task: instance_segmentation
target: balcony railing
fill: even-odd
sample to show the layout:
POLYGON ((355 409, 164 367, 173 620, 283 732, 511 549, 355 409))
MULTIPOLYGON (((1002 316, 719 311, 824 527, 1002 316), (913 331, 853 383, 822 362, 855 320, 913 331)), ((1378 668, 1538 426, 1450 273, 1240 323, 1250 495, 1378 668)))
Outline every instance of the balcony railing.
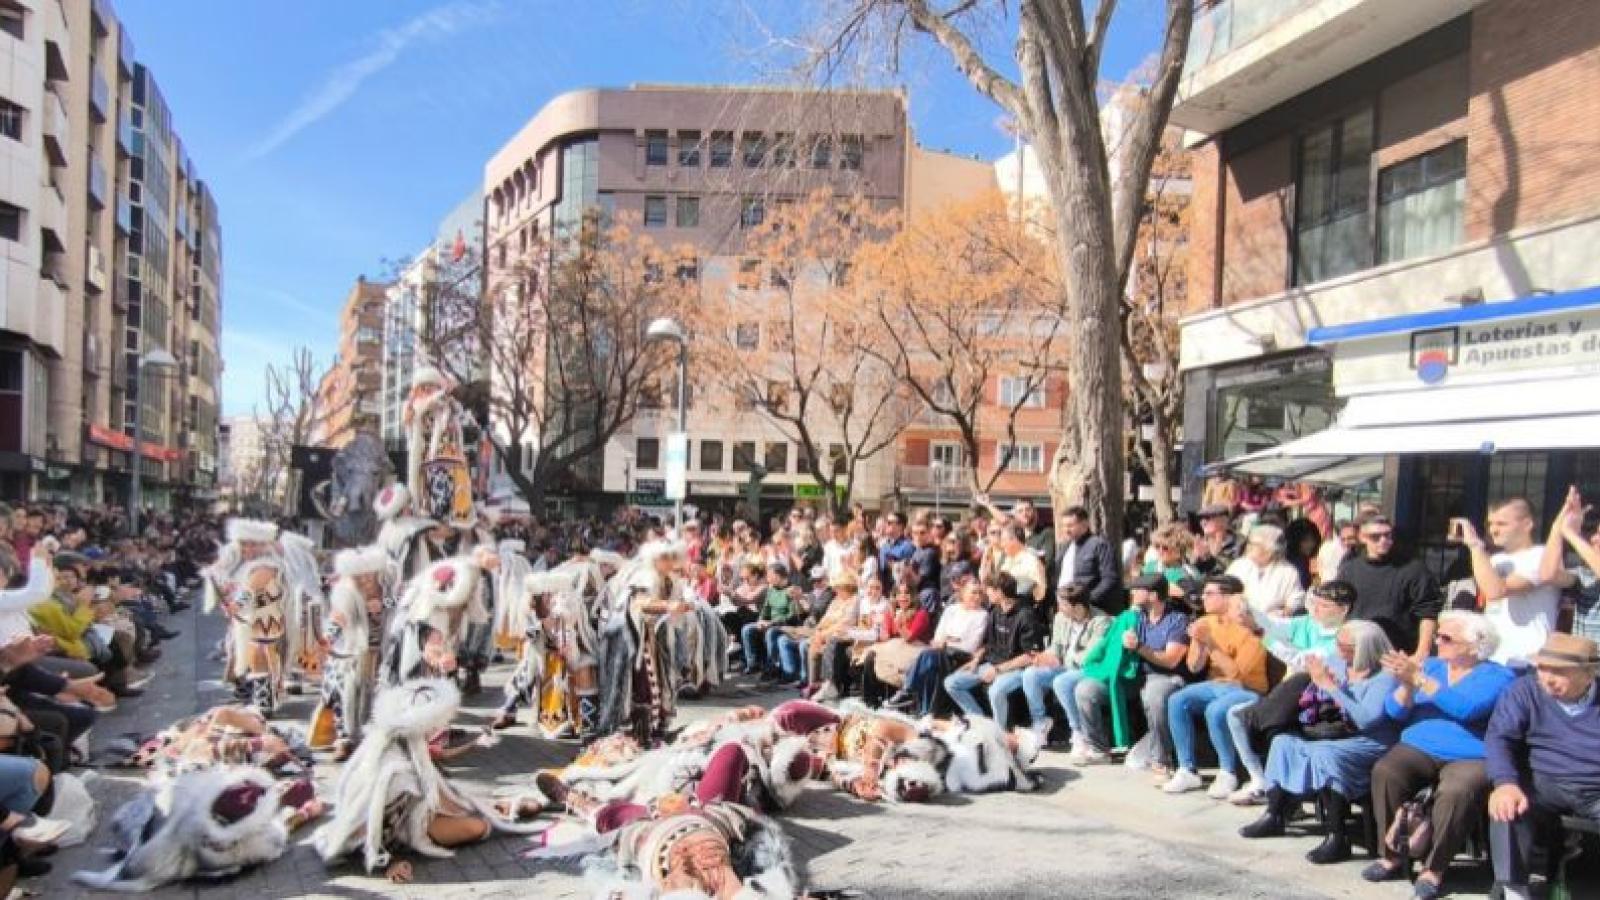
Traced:
POLYGON ((95 204, 96 208, 105 208, 107 193, 107 174, 104 166, 99 160, 91 154, 88 178, 88 192, 90 201, 95 204))
POLYGON ((971 468, 954 466, 924 466, 902 465, 898 467, 899 485, 904 490, 927 491, 938 491, 951 496, 963 495, 969 492, 972 481, 971 468))
POLYGON ((52 90, 45 90, 43 94, 43 111, 42 134, 44 146, 51 165, 58 167, 67 165, 67 148, 71 143, 70 123, 64 106, 59 96, 52 90))
POLYGON ((1190 72, 1217 60, 1263 33, 1274 23, 1311 4, 1315 0, 1214 0, 1203 4, 1197 9, 1186 61, 1186 70, 1190 72))
POLYGON ((91 71, 90 88, 90 98, 91 112, 99 122, 105 122, 108 117, 110 98, 110 89, 104 77, 97 68, 91 71))

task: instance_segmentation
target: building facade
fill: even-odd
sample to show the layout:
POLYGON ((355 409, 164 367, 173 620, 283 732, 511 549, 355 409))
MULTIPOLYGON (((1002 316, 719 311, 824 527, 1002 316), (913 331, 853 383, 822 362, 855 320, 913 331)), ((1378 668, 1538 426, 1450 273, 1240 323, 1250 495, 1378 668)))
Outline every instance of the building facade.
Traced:
POLYGON ((312 435, 312 444, 325 447, 343 447, 359 432, 380 433, 384 387, 384 323, 387 300, 392 285, 359 278, 341 306, 339 347, 334 364, 324 376, 318 391, 318 419, 312 435))
POLYGON ((221 285, 220 236, 215 201, 184 155, 151 74, 135 61, 133 46, 107 1, 19 0, 0 6, 0 150, 9 176, 0 183, 0 234, 6 270, 0 286, 0 494, 7 499, 47 497, 85 502, 126 501, 135 448, 141 448, 148 484, 147 501, 158 505, 212 488, 216 469, 217 348, 221 285), (168 366, 147 368, 140 441, 134 434, 133 411, 141 396, 132 381, 135 360, 157 350, 173 355, 168 366))
POLYGON ((1454 555, 1442 545, 1449 517, 1480 517, 1488 502, 1525 495, 1545 523, 1569 483, 1600 492, 1600 402, 1593 388, 1599 324, 1600 146, 1591 140, 1585 114, 1600 95, 1600 19, 1584 0, 1305 0, 1272 4, 1212 3, 1202 12, 1173 121, 1193 131, 1195 183, 1182 365, 1186 376, 1186 494, 1193 504, 1211 472, 1321 484, 1346 499, 1377 497, 1421 546, 1454 555))
MULTIPOLYGON (((489 291, 529 261, 521 258, 545 236, 576 226, 591 209, 608 216, 630 212, 663 247, 693 247, 695 258, 687 267, 704 302, 738 304, 751 299, 740 250, 750 229, 761 227, 769 210, 827 188, 839 195, 859 195, 876 208, 904 210, 967 190, 961 176, 993 186, 988 165, 917 148, 910 131, 904 95, 891 92, 831 92, 735 87, 640 86, 619 90, 579 90, 553 99, 485 165, 485 246, 489 291), (916 179, 919 158, 930 176, 916 179)), ((799 448, 751 404, 742 404, 691 373, 689 502, 705 507, 730 507, 744 495, 757 460, 766 471, 760 490, 773 505, 820 501, 817 486, 799 463, 799 448)), ((669 404, 645 410, 609 443, 595 470, 585 474, 590 499, 629 499, 642 506, 664 505, 666 437, 676 426, 676 412, 669 404)), ((856 497, 873 503, 892 492, 894 460, 887 452, 858 468, 856 497)), ((509 493, 508 480, 494 478, 497 493, 509 493)))

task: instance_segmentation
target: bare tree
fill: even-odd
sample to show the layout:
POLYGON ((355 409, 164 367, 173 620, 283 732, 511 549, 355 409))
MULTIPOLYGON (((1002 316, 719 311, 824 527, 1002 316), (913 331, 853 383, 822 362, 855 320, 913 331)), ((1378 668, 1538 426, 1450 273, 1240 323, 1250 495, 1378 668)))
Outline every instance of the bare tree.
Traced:
POLYGON ((1155 166, 1137 240, 1138 249, 1123 306, 1122 351, 1127 370, 1125 377, 1130 433, 1131 461, 1148 475, 1154 495, 1153 503, 1158 523, 1170 522, 1177 513, 1171 498, 1173 459, 1184 404, 1183 379, 1179 367, 1179 331, 1177 320, 1185 290, 1186 236, 1188 228, 1189 194, 1186 188, 1190 173, 1177 133, 1167 132, 1155 166), (1146 445, 1139 432, 1148 425, 1152 437, 1146 445))
POLYGON ((873 321, 862 332, 876 336, 866 349, 879 357, 922 408, 957 431, 967 460, 967 476, 974 494, 987 494, 1013 461, 1005 448, 1016 446, 1019 420, 1026 409, 1041 405, 1052 375, 1061 373, 1059 360, 1067 338, 1059 304, 1060 288, 1054 258, 1027 222, 1011 215, 1003 198, 993 193, 919 216, 886 243, 863 251, 863 278, 872 283, 871 300, 864 308, 873 321), (992 467, 981 468, 981 436, 1003 433, 992 467), (1002 396, 1001 379, 1009 390, 1002 396))
POLYGON ((642 399, 669 370, 667 349, 647 342, 644 330, 656 316, 680 314, 689 288, 667 270, 681 258, 638 233, 629 223, 604 223, 593 213, 580 228, 539 241, 485 279, 474 254, 443 265, 432 285, 431 326, 417 339, 430 361, 474 394, 471 404, 488 411, 482 432, 504 464, 504 472, 533 511, 542 510, 548 492, 576 487, 591 474, 585 467, 600 460, 606 443, 635 419, 642 399))
POLYGON ((892 446, 907 424, 908 397, 893 368, 883 363, 889 351, 876 324, 866 317, 860 278, 854 277, 864 246, 885 239, 895 228, 897 216, 876 210, 861 196, 837 198, 821 189, 796 203, 782 203, 744 242, 736 283, 723 301, 698 304, 692 320, 697 371, 709 372, 740 406, 757 411, 800 450, 802 468, 824 489, 831 514, 849 507, 861 465, 892 446))
POLYGON ((238 495, 248 511, 261 513, 282 513, 288 511, 292 496, 291 457, 293 447, 307 445, 314 434, 342 410, 328 407, 320 388, 328 370, 318 366, 310 349, 301 346, 295 348, 289 360, 281 366, 269 364, 264 373, 265 394, 263 404, 255 409, 254 417, 260 438, 262 455, 257 465, 239 474, 238 495))
POLYGON ((848 54, 881 54, 887 41, 891 61, 914 36, 930 36, 975 88, 1014 118, 1037 158, 1054 214, 1055 249, 1064 273, 1066 307, 1074 339, 1063 437, 1051 469, 1055 505, 1083 504, 1108 538, 1120 539, 1124 472, 1121 310, 1150 170, 1176 93, 1191 29, 1194 0, 1167 0, 1161 47, 1148 88, 1125 133, 1114 182, 1100 119, 1100 63, 1118 5, 1116 0, 1101 0, 1087 12, 1083 0, 1019 0, 1014 18, 1005 0, 842 0, 824 6, 823 34, 813 50, 827 65, 848 54), (1020 78, 1009 78, 989 50, 995 30, 1013 29, 1012 49, 1020 78))

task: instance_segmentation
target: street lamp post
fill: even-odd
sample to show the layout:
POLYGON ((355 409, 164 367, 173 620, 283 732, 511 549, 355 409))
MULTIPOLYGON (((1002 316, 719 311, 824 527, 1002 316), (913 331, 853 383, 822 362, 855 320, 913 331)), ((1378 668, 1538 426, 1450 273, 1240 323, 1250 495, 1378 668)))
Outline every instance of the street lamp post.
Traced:
POLYGON ((129 512, 130 536, 137 537, 140 532, 142 502, 143 452, 142 412, 144 396, 144 371, 147 366, 160 371, 169 371, 178 367, 178 361, 169 351, 158 348, 136 358, 134 378, 135 385, 133 467, 130 495, 130 508, 129 512))
MULTIPOLYGON (((686 441, 687 425, 687 336, 681 324, 673 318, 663 317, 653 321, 647 328, 646 337, 647 341, 662 341, 676 343, 678 347, 677 421, 677 431, 681 441, 686 441)), ((680 491, 674 501, 674 513, 675 531, 681 535, 683 524, 684 494, 687 486, 685 482, 684 491, 680 491)), ((684 459, 685 468, 688 462, 684 459)))
POLYGON ((942 516, 942 487, 943 467, 942 462, 938 460, 934 460, 931 464, 931 471, 933 478, 935 490, 935 500, 936 506, 935 511, 936 517, 942 516))

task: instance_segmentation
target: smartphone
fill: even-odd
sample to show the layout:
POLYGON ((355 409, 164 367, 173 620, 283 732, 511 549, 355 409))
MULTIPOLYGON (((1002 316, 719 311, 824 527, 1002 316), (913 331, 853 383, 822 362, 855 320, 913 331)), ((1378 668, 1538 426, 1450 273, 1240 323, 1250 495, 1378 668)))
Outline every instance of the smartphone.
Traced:
POLYGON ((1465 538, 1465 528, 1468 520, 1458 517, 1449 520, 1446 538, 1447 542, 1456 544, 1463 543, 1465 538))
POLYGON ((102 585, 94 588, 94 597, 97 602, 103 602, 109 600, 111 596, 111 591, 108 586, 102 585))

